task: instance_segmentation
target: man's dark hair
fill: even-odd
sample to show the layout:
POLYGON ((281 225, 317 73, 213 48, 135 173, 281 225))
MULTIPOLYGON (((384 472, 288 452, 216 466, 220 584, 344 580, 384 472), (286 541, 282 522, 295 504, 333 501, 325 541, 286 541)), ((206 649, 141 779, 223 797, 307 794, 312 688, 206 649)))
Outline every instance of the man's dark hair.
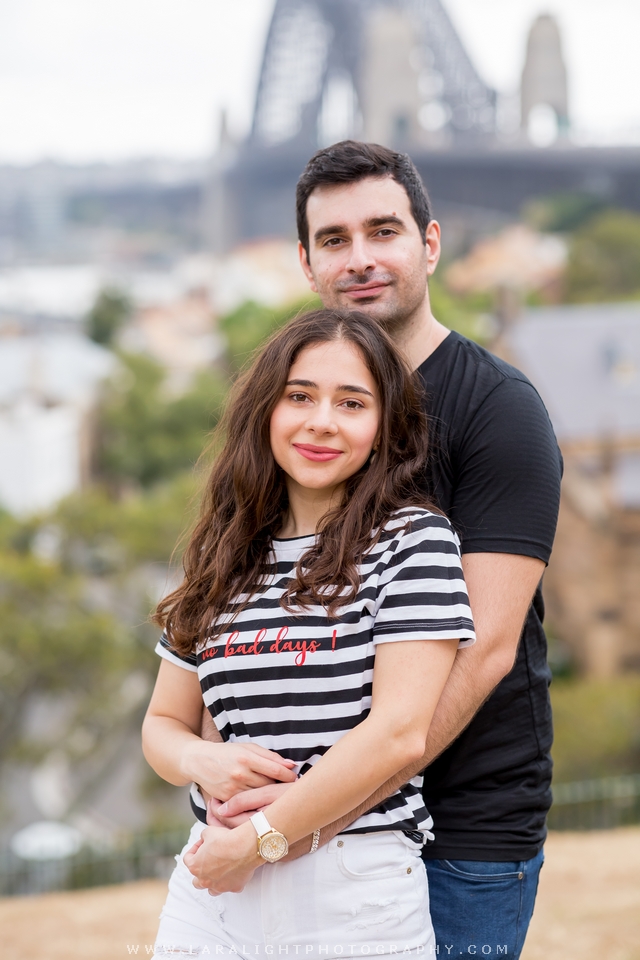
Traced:
POLYGON ((414 164, 408 155, 395 152, 381 145, 350 140, 345 140, 318 151, 308 162, 298 181, 296 189, 296 210, 298 237, 309 258, 309 232, 307 214, 307 203, 310 195, 317 187, 356 182, 370 177, 377 178, 390 177, 404 188, 409 198, 412 213, 424 242, 426 243, 426 229, 432 217, 430 201, 426 189, 414 164))

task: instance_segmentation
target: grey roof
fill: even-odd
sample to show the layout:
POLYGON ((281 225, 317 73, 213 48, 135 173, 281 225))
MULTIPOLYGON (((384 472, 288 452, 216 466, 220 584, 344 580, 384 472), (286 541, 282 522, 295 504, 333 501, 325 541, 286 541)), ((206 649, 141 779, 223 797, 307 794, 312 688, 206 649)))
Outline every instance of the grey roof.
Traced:
POLYGON ((515 365, 523 370, 538 389, 548 409, 560 441, 600 440, 604 438, 640 440, 640 302, 631 303, 561 306, 526 310, 521 319, 508 333, 508 342, 515 365))

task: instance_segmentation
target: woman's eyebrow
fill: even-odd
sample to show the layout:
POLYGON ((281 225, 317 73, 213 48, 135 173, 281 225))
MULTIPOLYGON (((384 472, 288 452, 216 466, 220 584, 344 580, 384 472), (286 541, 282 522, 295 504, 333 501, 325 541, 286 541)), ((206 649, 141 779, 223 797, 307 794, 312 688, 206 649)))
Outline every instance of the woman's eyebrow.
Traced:
MULTIPOLYGON (((339 392, 358 393, 373 397, 372 393, 364 387, 357 385, 344 384, 336 386, 336 390, 339 392)), ((318 385, 313 381, 301 379, 288 380, 285 386, 298 386, 310 389, 318 389, 318 385)))
POLYGON ((373 397, 372 393, 362 386, 345 384, 347 385, 340 385, 336 388, 338 392, 358 393, 369 395, 367 396, 373 397))
POLYGON ((317 384, 311 381, 302 379, 294 379, 286 382, 286 386, 298 386, 317 389, 317 384))

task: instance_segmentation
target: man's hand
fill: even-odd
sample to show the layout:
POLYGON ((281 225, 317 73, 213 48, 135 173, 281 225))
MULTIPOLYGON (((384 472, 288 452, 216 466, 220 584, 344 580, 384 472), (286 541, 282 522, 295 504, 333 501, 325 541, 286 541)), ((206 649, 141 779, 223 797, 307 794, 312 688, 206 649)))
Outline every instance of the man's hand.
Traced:
POLYGON ((209 800, 207 808, 207 823, 214 826, 222 826, 226 828, 234 828, 249 820, 254 813, 263 810, 289 789, 292 783, 277 783, 266 786, 247 790, 236 794, 224 803, 220 803, 213 797, 209 800))
POLYGON ((204 829, 201 837, 184 856, 184 862, 194 877, 193 885, 200 889, 207 889, 211 895, 215 896, 225 892, 241 892, 250 880, 257 867, 263 862, 257 852, 256 835, 253 825, 249 824, 234 830, 226 830, 209 827, 204 829))

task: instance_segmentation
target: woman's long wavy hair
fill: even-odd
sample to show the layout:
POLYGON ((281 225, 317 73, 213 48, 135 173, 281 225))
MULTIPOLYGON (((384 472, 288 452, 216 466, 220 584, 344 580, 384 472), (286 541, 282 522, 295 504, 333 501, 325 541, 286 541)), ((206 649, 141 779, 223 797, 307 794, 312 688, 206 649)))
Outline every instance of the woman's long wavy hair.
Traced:
POLYGON ((230 626, 229 614, 238 612, 260 588, 269 572, 271 541, 281 531, 289 508, 285 474, 275 461, 270 446, 270 419, 285 389, 291 365, 306 347, 342 340, 358 349, 376 384, 381 404, 377 454, 345 482, 343 499, 322 518, 314 546, 303 555, 281 603, 289 611, 321 603, 330 617, 355 598, 359 587, 358 563, 378 540, 382 526, 394 511, 411 504, 435 509, 422 489, 429 451, 426 420, 416 380, 381 327, 365 314, 319 310, 300 316, 274 334, 242 377, 236 382, 218 431, 224 441, 206 485, 198 522, 183 556, 184 578, 180 586, 159 603, 152 619, 164 628, 173 648, 186 655, 207 638, 216 638, 230 626))

